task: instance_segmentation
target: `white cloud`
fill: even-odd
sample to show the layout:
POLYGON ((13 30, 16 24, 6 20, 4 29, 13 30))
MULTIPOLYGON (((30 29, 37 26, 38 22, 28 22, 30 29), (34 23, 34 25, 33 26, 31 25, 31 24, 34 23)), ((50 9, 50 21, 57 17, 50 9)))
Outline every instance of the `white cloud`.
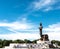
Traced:
POLYGON ((50 7, 47 8, 42 11, 48 11, 53 9, 50 7))
POLYGON ((0 26, 3 26, 8 27, 15 30, 22 30, 31 29, 35 26, 32 25, 32 23, 28 23, 24 17, 21 21, 17 21, 10 23, 8 23, 4 22, 6 23, 2 22, 1 21, 0 26))
POLYGON ((52 1, 50 0, 41 0, 38 2, 34 2, 34 6, 36 9, 40 9, 46 6, 51 4, 52 1))
POLYGON ((60 32, 51 32, 46 34, 50 35, 49 36, 49 39, 52 40, 60 40, 60 32))
POLYGON ((43 29, 45 32, 44 33, 49 35, 50 40, 60 40, 60 23, 56 23, 58 24, 53 24, 48 26, 48 27, 43 29))
POLYGON ((9 39, 13 40, 20 39, 24 40, 25 39, 29 39, 30 41, 30 39, 34 40, 35 39, 39 39, 39 34, 35 33, 30 34, 32 33, 13 33, 11 34, 0 34, 0 38, 5 39, 9 39))
MULTIPOLYGON (((33 39, 31 40, 36 39, 40 38, 39 37, 39 33, 38 31, 39 30, 33 29, 37 27, 32 23, 26 21, 28 20, 26 18, 22 18, 21 21, 17 21, 9 23, 7 22, 0 22, 0 27, 4 27, 8 29, 8 30, 12 32, 11 34, 10 32, 7 34, 0 34, 0 38, 3 39, 10 39, 14 40, 19 39, 33 39)), ((2 30, 1 29, 1 31, 2 31, 2 30)))
MULTIPOLYGON (((9 33, 9 34, 0 34, 0 38, 2 38, 2 39, 12 39, 12 40, 15 40, 15 39, 32 39, 33 41, 34 39, 38 39, 39 38, 39 29, 36 28, 37 26, 32 23, 27 22, 27 19, 23 18, 20 22, 19 21, 16 21, 11 23, 7 23, 7 22, 0 22, 0 27, 6 27, 8 30, 11 31, 12 33, 9 33), (20 30, 22 30, 20 31, 20 30), (35 29, 34 29, 35 28, 35 29), (22 32, 23 31, 23 32, 22 32)), ((57 23, 57 24, 52 24, 52 25, 50 25, 47 28, 43 28, 43 32, 44 34, 48 34, 49 35, 49 38, 50 40, 60 40, 60 23, 57 23)))
POLYGON ((58 24, 53 24, 48 26, 48 28, 44 28, 45 31, 60 31, 60 23, 56 23, 58 24))
POLYGON ((60 1, 58 0, 41 0, 37 1, 34 1, 32 4, 33 10, 38 10, 47 11, 54 10, 56 8, 57 10, 59 5, 60 7, 59 3, 60 1), (57 5, 56 7, 54 6, 57 5), (54 7, 55 7, 55 8, 54 9, 54 7))

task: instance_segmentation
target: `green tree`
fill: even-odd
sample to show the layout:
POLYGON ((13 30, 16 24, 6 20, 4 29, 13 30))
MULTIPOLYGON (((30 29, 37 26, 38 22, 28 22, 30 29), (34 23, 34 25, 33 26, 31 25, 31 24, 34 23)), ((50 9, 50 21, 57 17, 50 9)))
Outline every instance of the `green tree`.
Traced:
POLYGON ((56 40, 52 40, 51 43, 55 44, 56 42, 60 47, 60 41, 56 40))
POLYGON ((3 40, 3 46, 9 46, 10 42, 7 40, 3 40))
POLYGON ((32 41, 25 39, 24 42, 27 43, 32 43, 32 41))
POLYGON ((37 40, 33 40, 32 43, 36 43, 37 40))
POLYGON ((24 43, 24 41, 22 40, 21 40, 18 39, 12 42, 16 43, 24 43))
POLYGON ((3 43, 1 39, 0 40, 0 48, 4 47, 3 46, 3 43))

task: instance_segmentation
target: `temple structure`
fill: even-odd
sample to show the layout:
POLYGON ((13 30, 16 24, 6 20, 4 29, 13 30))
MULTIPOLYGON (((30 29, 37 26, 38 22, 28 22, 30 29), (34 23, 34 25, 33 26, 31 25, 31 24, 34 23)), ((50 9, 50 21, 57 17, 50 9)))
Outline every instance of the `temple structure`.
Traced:
POLYGON ((39 30, 40 32, 40 38, 37 42, 37 44, 43 45, 40 47, 43 48, 55 48, 53 44, 52 44, 50 40, 49 42, 49 36, 47 34, 43 34, 42 31, 43 27, 41 22, 40 24, 39 30))

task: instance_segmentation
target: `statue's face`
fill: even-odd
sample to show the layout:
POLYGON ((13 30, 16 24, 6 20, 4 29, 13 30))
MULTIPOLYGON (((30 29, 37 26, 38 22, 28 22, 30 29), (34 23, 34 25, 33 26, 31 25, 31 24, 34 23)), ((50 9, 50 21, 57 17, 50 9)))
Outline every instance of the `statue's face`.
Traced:
POLYGON ((40 23, 40 26, 42 26, 42 23, 40 23))

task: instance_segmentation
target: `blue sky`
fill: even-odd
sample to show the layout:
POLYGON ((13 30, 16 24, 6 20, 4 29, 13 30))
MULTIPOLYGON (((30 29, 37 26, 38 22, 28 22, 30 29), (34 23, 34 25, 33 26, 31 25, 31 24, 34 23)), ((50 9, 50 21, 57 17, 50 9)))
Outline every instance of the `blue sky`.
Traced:
POLYGON ((43 26, 43 34, 48 34, 49 35, 49 39, 51 40, 55 39, 53 40, 60 40, 59 38, 60 34, 60 3, 59 5, 60 1, 60 0, 0 0, 0 39, 13 39, 11 40, 19 39, 27 39, 32 40, 41 38, 39 36, 39 28, 38 30, 40 22, 42 22, 43 26))

